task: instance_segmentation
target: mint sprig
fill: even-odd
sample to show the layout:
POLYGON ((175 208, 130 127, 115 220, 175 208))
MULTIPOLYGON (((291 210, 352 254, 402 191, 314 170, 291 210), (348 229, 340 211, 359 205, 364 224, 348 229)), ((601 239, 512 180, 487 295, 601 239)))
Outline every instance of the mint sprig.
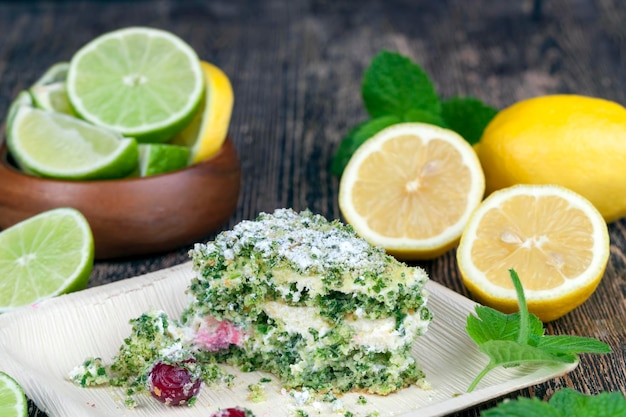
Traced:
POLYGON ((362 97, 366 108, 371 117, 377 117, 391 115, 402 117, 410 110, 417 109, 436 114, 441 114, 441 105, 433 84, 424 70, 409 59, 397 53, 383 51, 374 58, 365 72, 362 84, 362 97))
POLYGON ((611 348, 605 343, 592 338, 562 335, 556 336, 545 335, 542 321, 533 314, 529 314, 522 284, 517 274, 512 268, 509 272, 515 288, 518 300, 519 313, 506 314, 485 306, 479 306, 475 308, 476 315, 470 314, 467 319, 466 329, 469 335, 478 346, 479 350, 488 356, 490 361, 469 386, 467 392, 473 391, 484 376, 497 367, 515 367, 524 364, 539 364, 574 363, 578 358, 578 354, 585 353, 596 353, 600 354, 611 353, 611 348))
POLYGON ((565 388, 554 393, 548 401, 542 401, 537 398, 527 398, 521 397, 515 400, 504 401, 495 407, 481 412, 481 417, 513 417, 517 416, 524 417, 569 417, 574 416, 597 417, 619 417, 626 416, 626 398, 619 392, 604 392, 597 395, 586 395, 570 388, 565 388))
POLYGON ((350 130, 342 140, 336 152, 331 165, 331 171, 335 176, 340 176, 352 155, 361 144, 381 130, 393 124, 405 122, 419 122, 432 124, 456 131, 471 144, 478 142, 484 129, 497 112, 495 108, 486 105, 476 98, 467 97, 463 98, 457 97, 442 101, 437 93, 434 85, 425 71, 410 59, 396 52, 380 51, 372 60, 363 77, 361 94, 366 109, 370 117, 350 130))

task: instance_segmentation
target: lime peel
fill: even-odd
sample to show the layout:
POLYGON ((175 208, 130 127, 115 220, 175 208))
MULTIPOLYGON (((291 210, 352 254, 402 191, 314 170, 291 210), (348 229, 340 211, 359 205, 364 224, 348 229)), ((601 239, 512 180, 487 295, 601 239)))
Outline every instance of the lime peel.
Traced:
POLYGON ((175 145, 165 144, 139 144, 139 176, 143 177, 156 175, 165 173, 187 167, 190 153, 189 148, 175 145))

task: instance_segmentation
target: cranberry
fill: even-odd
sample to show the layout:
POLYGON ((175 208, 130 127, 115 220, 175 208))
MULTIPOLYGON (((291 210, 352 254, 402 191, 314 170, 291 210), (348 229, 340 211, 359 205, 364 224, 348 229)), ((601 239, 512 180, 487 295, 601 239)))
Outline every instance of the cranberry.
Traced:
MULTIPOLYGON (((158 362, 152 368, 149 374, 148 382, 152 396, 167 405, 178 405, 185 404, 199 393, 201 386, 201 379, 193 375, 184 365, 174 365, 158 362)), ((191 360, 186 362, 188 363, 196 361, 191 360)))
POLYGON ((250 410, 243 408, 237 407, 233 407, 235 408, 230 408, 222 409, 216 413, 210 417, 254 417, 254 414, 250 410))

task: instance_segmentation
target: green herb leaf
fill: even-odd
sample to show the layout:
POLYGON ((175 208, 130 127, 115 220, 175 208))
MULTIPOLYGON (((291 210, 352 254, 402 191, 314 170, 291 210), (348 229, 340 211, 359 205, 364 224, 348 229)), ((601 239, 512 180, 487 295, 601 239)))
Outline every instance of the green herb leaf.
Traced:
POLYGON ((539 338, 536 342, 537 347, 554 355, 587 353, 604 354, 612 353, 610 347, 606 344, 596 339, 584 337, 563 335, 552 336, 539 338))
POLYGON ((351 157, 358 147, 362 145, 367 140, 383 129, 401 121, 400 117, 393 115, 389 115, 380 117, 363 122, 352 128, 342 140, 337 150, 331 163, 331 171, 335 176, 340 176, 351 157))
POLYGON ((554 363, 558 362, 569 363, 574 362, 565 358, 557 358, 553 355, 539 348, 528 345, 522 345, 514 341, 507 341, 496 340, 486 342, 480 345, 479 349, 484 353, 489 356, 491 360, 496 366, 509 367, 514 367, 528 363, 554 363))
POLYGON ((544 335, 543 324, 536 316, 528 312, 523 289, 521 282, 515 271, 510 269, 510 275, 517 294, 519 309, 519 313, 508 314, 502 313, 490 308, 481 306, 475 307, 476 315, 468 315, 466 329, 471 338, 477 343, 479 350, 487 355, 490 360, 486 367, 477 376, 468 388, 468 392, 472 391, 487 373, 498 366, 513 367, 526 363, 543 364, 572 363, 576 361, 579 353, 610 353, 612 349, 608 345, 595 339, 575 336, 550 336, 544 335))
POLYGON ((497 367, 511 368, 527 364, 543 364, 548 365, 558 363, 573 363, 578 357, 555 356, 538 348, 525 344, 521 344, 517 341, 499 340, 487 341, 479 345, 479 350, 488 356, 491 360, 488 364, 471 383, 467 391, 472 392, 484 376, 497 367))
MULTIPOLYGON (((519 330, 520 317, 519 313, 505 314, 486 306, 477 306, 475 309, 477 315, 470 315, 467 319, 467 331, 475 342, 479 344, 492 340, 504 340, 517 341, 519 330)), ((544 330, 542 322, 534 315, 530 315, 530 334, 538 337, 543 336, 544 330)))
POLYGON ((510 268, 509 272, 512 279, 518 301, 519 315, 519 330, 517 340, 520 345, 524 345, 528 344, 530 337, 530 316, 528 310, 523 288, 520 280, 516 272, 510 268))
POLYGON ((565 388, 555 393, 547 403, 536 398, 531 399, 522 397, 515 400, 505 401, 494 408, 482 412, 480 417, 567 417, 574 416, 597 417, 617 417, 626 415, 626 398, 619 392, 608 393, 604 392, 595 396, 582 394, 570 388, 565 388))
POLYGON ((521 397, 515 400, 501 402, 497 407, 481 412, 481 417, 571 417, 564 414, 547 403, 535 398, 527 398, 521 397))
POLYGON ((444 101, 440 100, 433 84, 424 70, 407 57, 395 52, 382 51, 373 58, 364 74, 361 92, 365 107, 372 119, 362 123, 351 129, 341 142, 331 163, 331 173, 340 177, 346 165, 356 149, 364 142, 380 130, 389 126, 392 119, 394 124, 405 122, 419 122, 431 124, 456 131, 471 144, 478 142, 486 125, 497 112, 494 108, 485 105, 475 98, 455 98, 444 101))
POLYGON ((611 417, 626 416, 626 398, 619 392, 611 392, 613 393, 604 392, 594 396, 590 395, 585 395, 569 388, 566 388, 555 393, 549 401, 549 404, 556 409, 561 410, 565 416, 605 417, 611 417))
POLYGON ((472 145, 479 142, 483 132, 488 124, 498 112, 498 110, 483 103, 478 99, 469 97, 463 98, 455 97, 442 102, 442 116, 444 121, 450 128, 458 133, 467 141, 472 145))
POLYGON ((427 74, 422 69, 408 58, 393 52, 383 51, 374 57, 364 75, 362 86, 362 95, 365 106, 369 114, 374 118, 389 115, 394 115, 403 118, 408 111, 418 109, 435 114, 441 114, 441 105, 434 87, 427 74))
POLYGON ((402 121, 407 122, 418 122, 430 124, 440 126, 440 127, 447 128, 446 124, 442 118, 441 115, 433 113, 429 111, 418 109, 411 109, 406 112, 404 116, 402 121))

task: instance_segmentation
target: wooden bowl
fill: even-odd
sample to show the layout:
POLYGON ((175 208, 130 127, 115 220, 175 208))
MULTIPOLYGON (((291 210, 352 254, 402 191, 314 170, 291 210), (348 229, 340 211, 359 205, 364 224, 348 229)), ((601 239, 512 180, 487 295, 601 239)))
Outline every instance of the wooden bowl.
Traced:
POLYGON ((157 253, 172 250, 197 241, 214 231, 228 220, 236 208, 240 190, 240 166, 236 151, 231 140, 227 139, 220 153, 211 159, 174 172, 150 177, 94 181, 70 181, 39 178, 22 173, 10 163, 5 143, 0 148, 0 228, 4 229, 43 211, 60 207, 73 207, 82 212, 89 222, 94 236, 96 259, 116 258, 157 253))

